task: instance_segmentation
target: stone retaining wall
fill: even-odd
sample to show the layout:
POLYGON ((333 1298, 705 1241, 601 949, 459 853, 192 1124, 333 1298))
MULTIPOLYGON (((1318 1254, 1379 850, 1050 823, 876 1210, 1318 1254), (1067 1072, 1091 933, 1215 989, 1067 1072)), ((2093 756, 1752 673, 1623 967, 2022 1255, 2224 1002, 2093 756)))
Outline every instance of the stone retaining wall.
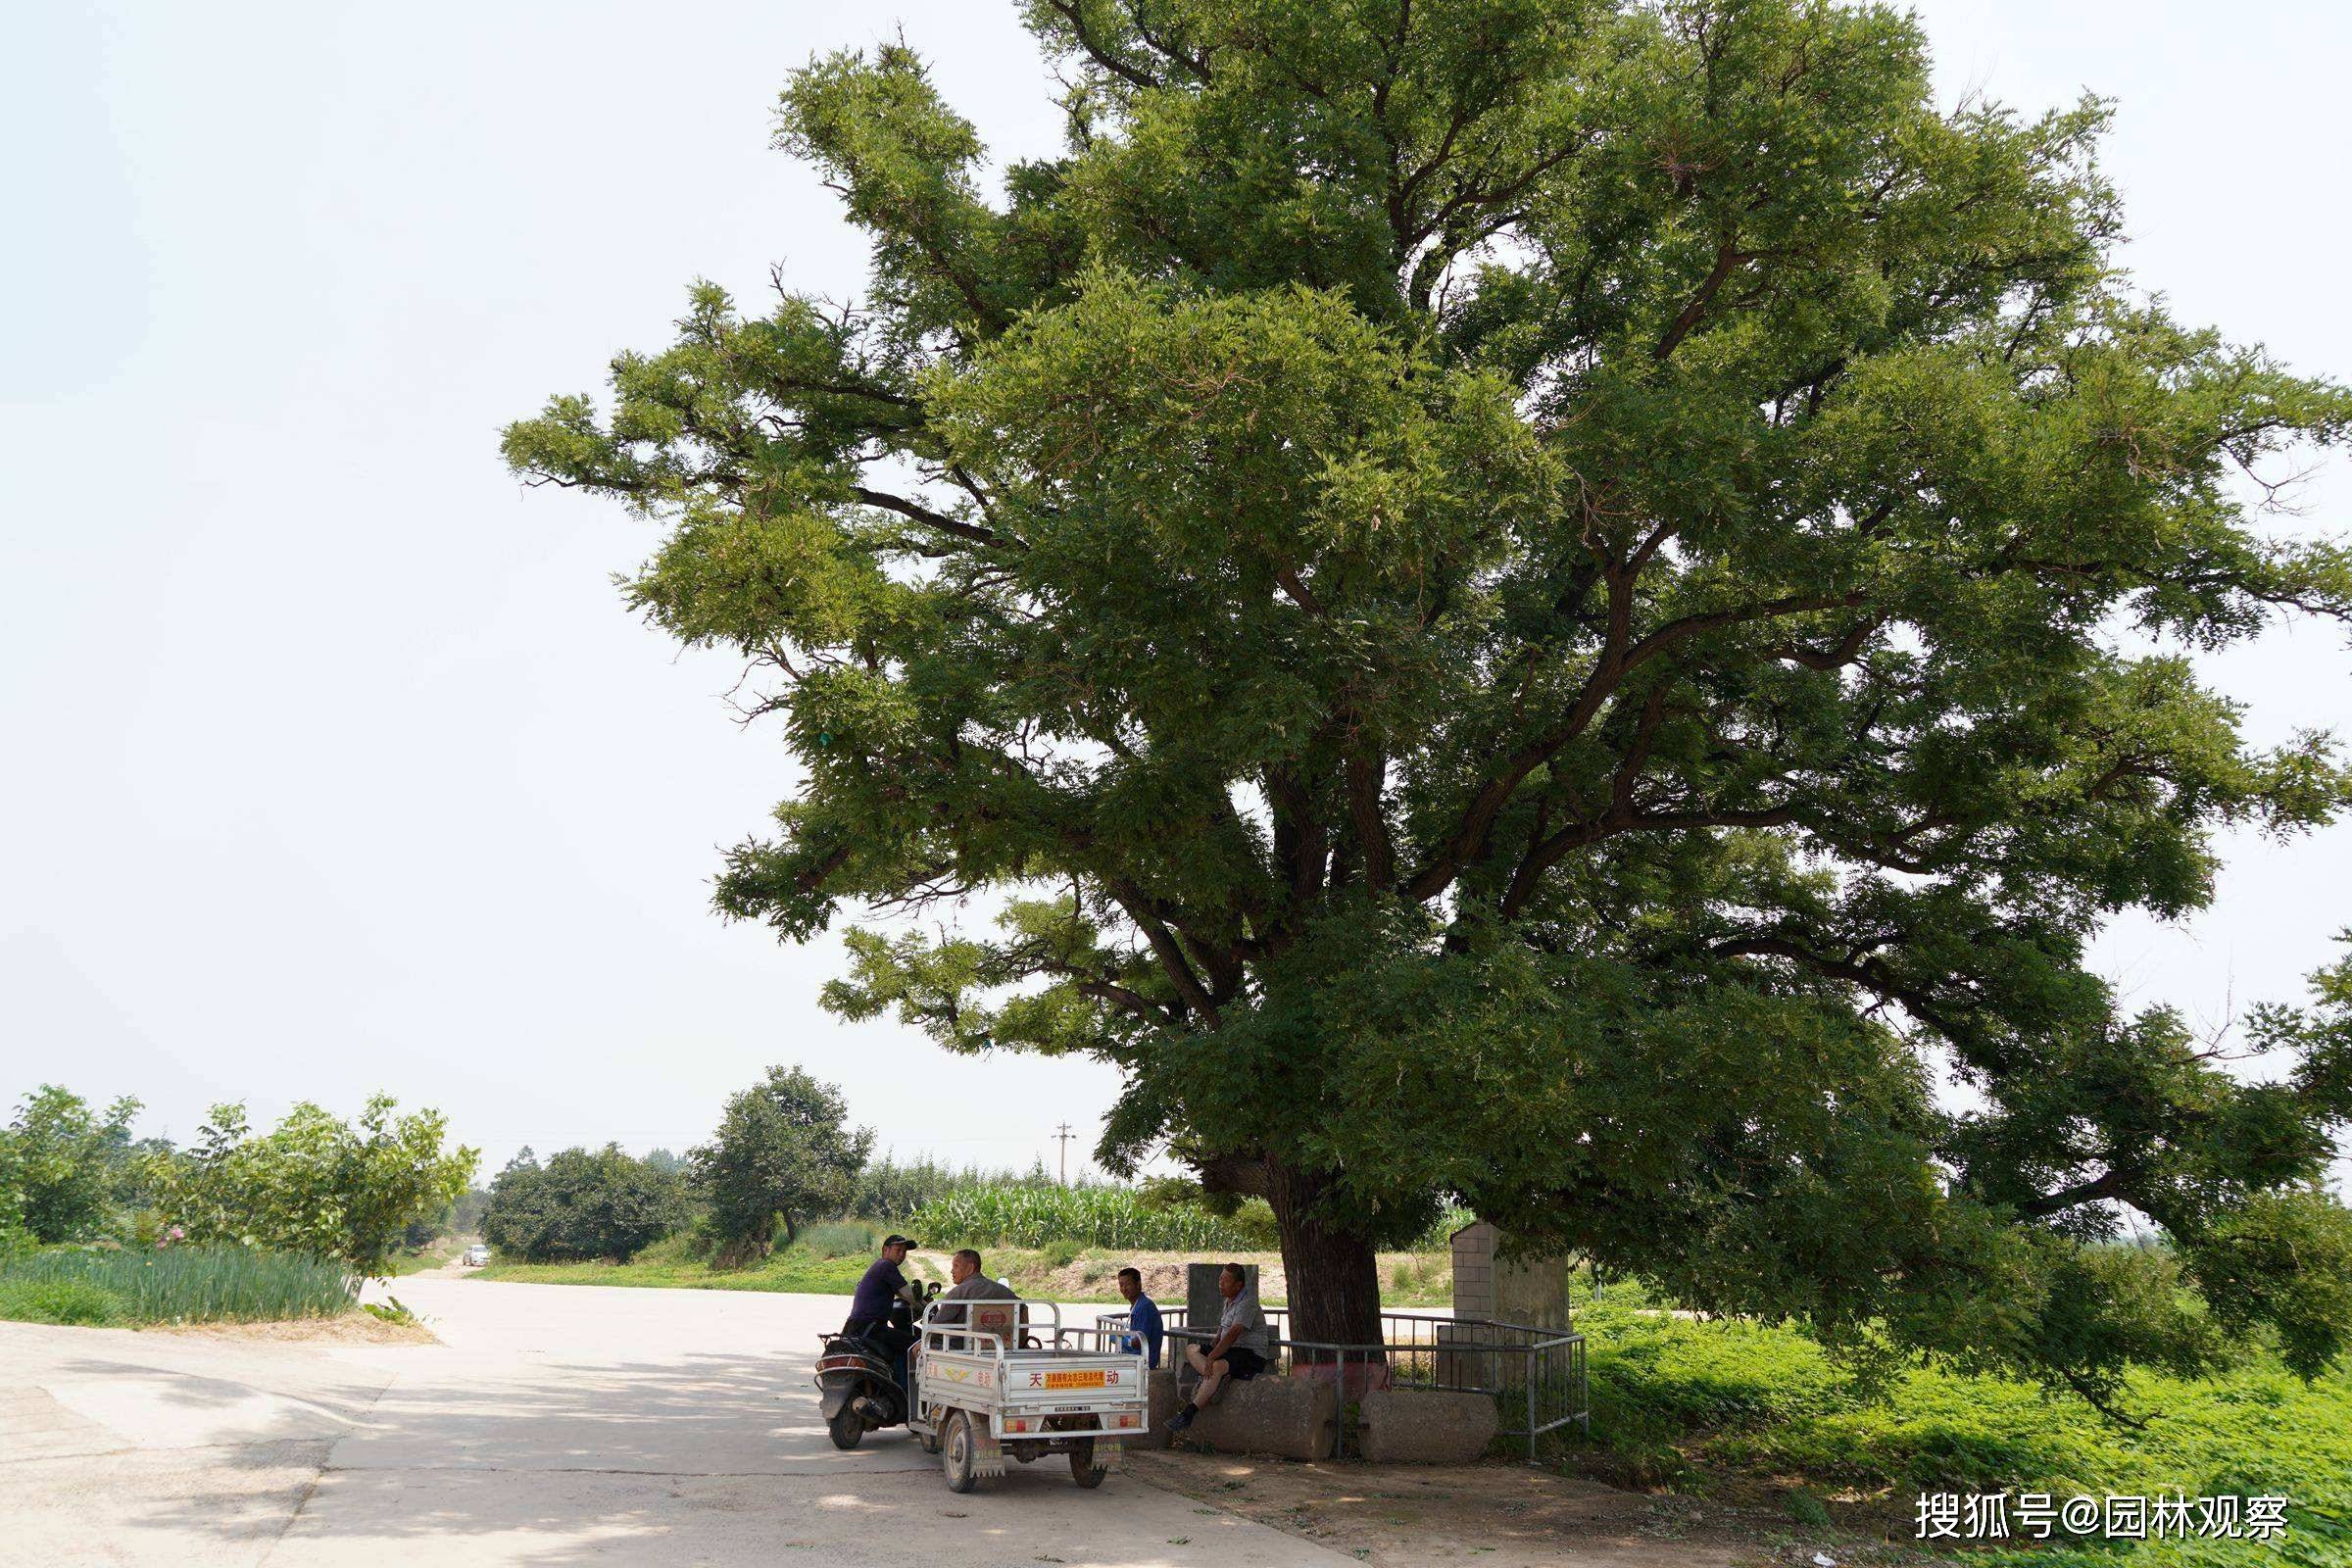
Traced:
POLYGON ((1360 1456, 1371 1462, 1464 1464, 1478 1459, 1497 1435, 1500 1422, 1495 1400, 1486 1394, 1411 1389, 1366 1392, 1359 1405, 1360 1456))

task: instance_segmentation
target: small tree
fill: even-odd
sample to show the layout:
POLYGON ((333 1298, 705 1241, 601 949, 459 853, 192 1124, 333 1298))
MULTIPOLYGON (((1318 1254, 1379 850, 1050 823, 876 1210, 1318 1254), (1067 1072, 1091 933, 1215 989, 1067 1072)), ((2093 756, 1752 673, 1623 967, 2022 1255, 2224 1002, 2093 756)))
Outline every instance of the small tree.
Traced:
POLYGON ((267 1137, 251 1136, 242 1104, 217 1104, 192 1151, 157 1158, 149 1166, 164 1208, 196 1239, 222 1241, 339 1259, 363 1275, 379 1275, 412 1221, 441 1212, 465 1191, 479 1158, 470 1147, 444 1152, 445 1117, 430 1109, 395 1117, 397 1102, 381 1094, 370 1098, 354 1124, 309 1102, 298 1103, 267 1137))
POLYGON ((16 1119, 0 1135, 0 1230, 18 1224, 37 1242, 54 1243, 81 1238, 100 1228, 110 1216, 110 1200, 131 1145, 128 1126, 141 1105, 135 1099, 120 1098, 100 1117, 81 1097, 58 1086, 44 1084, 23 1102, 16 1119))
POLYGON ((846 1202, 871 1147, 871 1129, 846 1129, 846 1105, 836 1087, 818 1082, 802 1069, 774 1066, 762 1082, 729 1099, 715 1140, 690 1152, 692 1192, 709 1204, 722 1261, 738 1262, 767 1253, 776 1225, 782 1223, 788 1246, 803 1220, 836 1211, 846 1202))
POLYGON ((503 1170, 493 1184, 481 1222, 483 1238, 499 1250, 533 1262, 602 1258, 620 1263, 678 1228, 684 1216, 679 1181, 627 1154, 614 1143, 595 1152, 576 1148, 556 1153, 542 1166, 526 1148, 503 1170))

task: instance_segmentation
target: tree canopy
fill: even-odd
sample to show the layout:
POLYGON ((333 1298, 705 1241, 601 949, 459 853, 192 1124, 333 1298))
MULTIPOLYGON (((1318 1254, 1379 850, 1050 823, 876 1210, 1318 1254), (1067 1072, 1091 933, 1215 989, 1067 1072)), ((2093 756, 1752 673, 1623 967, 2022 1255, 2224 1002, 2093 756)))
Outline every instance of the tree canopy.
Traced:
POLYGON ((54 1243, 83 1240, 114 1218, 124 1198, 135 1197, 137 1164, 151 1149, 133 1143, 130 1129, 141 1103, 128 1096, 117 1100, 100 1116, 83 1098, 58 1085, 43 1085, 24 1098, 13 1120, 0 1130, 0 1241, 19 1229, 33 1242, 54 1243))
POLYGON ((480 1223, 482 1238, 501 1253, 533 1262, 604 1259, 624 1263, 643 1249, 668 1236, 686 1221, 683 1187, 678 1176, 628 1154, 614 1143, 595 1152, 577 1147, 557 1152, 542 1165, 527 1146, 493 1180, 480 1223))
POLYGON ((480 1157, 472 1148, 445 1149, 446 1117, 432 1109, 400 1114, 391 1096, 371 1095, 354 1120, 340 1119, 317 1104, 301 1102, 266 1136, 252 1133, 242 1104, 217 1104, 190 1149, 156 1155, 147 1163, 160 1208, 196 1242, 225 1242, 342 1260, 361 1275, 382 1275, 412 1222, 440 1215, 466 1192, 480 1157))
POLYGON ((2298 449, 2344 440, 2352 395, 2170 315, 2120 270, 2120 208, 2094 158, 2107 111, 1936 104, 1918 24, 1888 9, 1755 0, 1029 0, 1027 20, 1066 83, 1067 150, 997 170, 905 44, 813 60, 783 92, 776 143, 818 169, 873 245, 864 297, 840 303, 790 286, 757 312, 701 282, 668 349, 615 359, 610 404, 565 395, 505 434, 519 473, 626 500, 664 529, 628 599, 681 641, 739 652, 796 764, 773 829, 728 856, 716 904, 798 942, 861 909, 834 1008, 916 1020, 951 1048, 1090 1054, 1126 1074, 1098 1156, 1115 1170, 1167 1146, 1218 1188, 1265 1194, 1281 1221, 1300 1334, 1369 1338, 1373 1244, 1419 1227, 1450 1193, 1519 1236, 1645 1273, 1694 1304, 1800 1318, 1825 1335, 2020 1368, 2102 1397, 2132 1361, 2199 1365, 2220 1326, 2271 1325, 2306 1370, 2337 1350, 2352 1246, 2320 1178, 2352 1096, 2340 970, 2315 1011, 2262 1014, 2269 1076, 2234 1077, 2166 1009, 2131 1013, 2085 962, 2086 940, 2119 909, 2179 916, 2209 900, 2222 829, 2299 834, 2334 818, 2352 787, 2326 735, 2258 748, 2190 661, 2292 613, 2352 618, 2352 553, 2268 518, 2298 449), (2127 1202, 2177 1244, 2161 1256, 2106 1249, 2127 1202))
POLYGON ((788 1245, 806 1220, 838 1212, 849 1199, 873 1142, 872 1130, 848 1128, 846 1104, 836 1086, 821 1083, 799 1067, 771 1066, 760 1083, 728 1098, 712 1141, 690 1152, 688 1183, 694 1196, 708 1205, 710 1226, 723 1258, 736 1261, 766 1255, 780 1224, 788 1245))

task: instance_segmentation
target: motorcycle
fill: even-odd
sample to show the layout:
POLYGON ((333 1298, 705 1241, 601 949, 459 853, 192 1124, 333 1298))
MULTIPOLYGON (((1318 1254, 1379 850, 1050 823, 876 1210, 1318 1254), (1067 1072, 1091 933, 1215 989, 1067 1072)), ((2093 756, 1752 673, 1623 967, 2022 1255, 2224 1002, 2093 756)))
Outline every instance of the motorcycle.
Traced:
MULTIPOLYGON (((875 1330, 854 1335, 839 1331, 818 1335, 822 1348, 816 1363, 814 1380, 820 1396, 820 1408, 833 1445, 842 1450, 855 1449, 867 1432, 906 1423, 908 1412, 907 1351, 880 1339, 875 1330)), ((903 1297, 892 1301, 888 1324, 897 1345, 906 1346, 914 1340, 914 1308, 903 1297)), ((940 1294, 937 1282, 925 1285, 921 1296, 926 1304, 940 1294)))

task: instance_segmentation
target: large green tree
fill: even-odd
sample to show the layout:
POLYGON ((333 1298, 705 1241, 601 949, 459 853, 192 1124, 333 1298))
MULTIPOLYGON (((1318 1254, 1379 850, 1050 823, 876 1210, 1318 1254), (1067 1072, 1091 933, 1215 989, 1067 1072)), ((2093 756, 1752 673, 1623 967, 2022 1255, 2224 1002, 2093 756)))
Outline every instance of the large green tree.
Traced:
POLYGON ((865 297, 839 304, 789 287, 758 314, 699 284, 671 348, 615 360, 610 409, 567 395, 506 433, 507 458, 529 478, 622 498, 665 528, 629 598, 681 641, 740 652, 798 763, 773 832, 731 854, 717 905, 804 942, 848 906, 877 917, 828 1000, 850 1017, 896 1009, 955 1049, 1091 1054, 1126 1074, 1100 1154, 1114 1169, 1167 1146, 1221 1188, 1264 1194, 1279 1217, 1298 1334, 1352 1342, 1376 1329, 1375 1245, 1422 1226, 1447 1192, 1523 1236, 1648 1274, 1696 1304, 1799 1317, 1824 1334, 2025 1368, 2101 1396, 2132 1360, 2200 1365, 2221 1326, 2276 1325, 2304 1368, 2336 1350, 2347 1218, 2318 1184, 2352 1090, 2332 1013, 2275 1015, 2270 1078, 2240 1082, 2168 1011, 2128 1015, 2083 959, 2086 940, 2119 909, 2179 915, 2209 899, 2218 830, 2308 831, 2344 808, 2348 780, 2324 736, 2257 749, 2187 660, 2294 612, 2352 615, 2352 555, 2268 530, 2262 505, 2304 447, 2345 437, 2352 400, 2136 296, 2118 269, 2118 204, 2093 163, 2104 110, 1938 109, 1918 25, 1890 10, 1760 0, 1030 0, 1027 19, 1069 88, 1067 152, 1000 172, 904 45, 814 60, 783 93, 777 143, 817 167, 873 244, 865 297), (2104 1248, 2124 1203, 2154 1217, 2179 1245, 2150 1262, 2104 1248))

